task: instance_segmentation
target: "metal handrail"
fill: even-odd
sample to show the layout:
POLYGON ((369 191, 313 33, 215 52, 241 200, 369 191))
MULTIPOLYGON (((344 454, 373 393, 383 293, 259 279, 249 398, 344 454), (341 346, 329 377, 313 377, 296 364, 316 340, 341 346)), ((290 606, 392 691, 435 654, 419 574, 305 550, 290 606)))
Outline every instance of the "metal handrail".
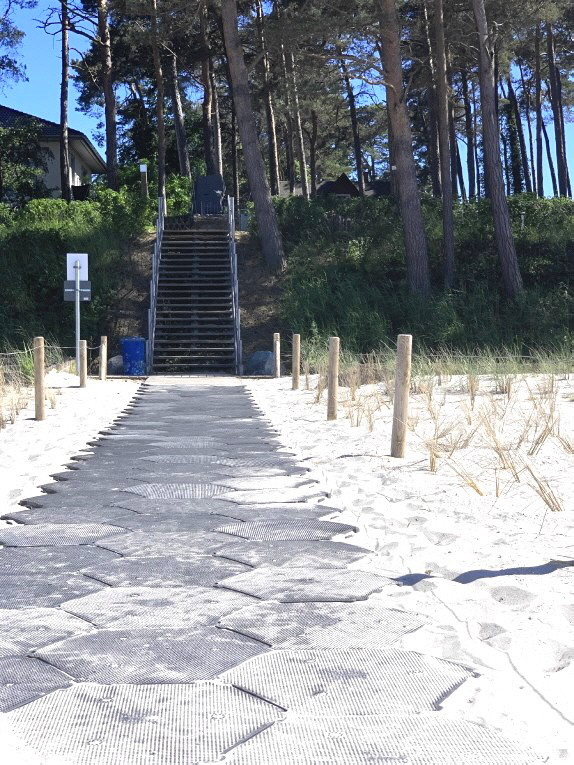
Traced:
POLYGON ((148 374, 151 374, 152 370, 155 340, 155 331, 159 274, 166 209, 166 201, 164 197, 158 197, 158 210, 156 222, 156 235, 152 260, 152 277, 150 283, 150 308, 148 311, 148 354, 147 358, 148 374))
POLYGON ((232 306, 234 325, 234 344, 236 375, 242 375, 242 345, 240 327, 240 315, 239 300, 238 277, 237 256, 235 240, 236 227, 235 226, 235 199, 229 195, 227 199, 228 205, 227 213, 228 215, 228 225, 229 247, 232 287, 232 306))

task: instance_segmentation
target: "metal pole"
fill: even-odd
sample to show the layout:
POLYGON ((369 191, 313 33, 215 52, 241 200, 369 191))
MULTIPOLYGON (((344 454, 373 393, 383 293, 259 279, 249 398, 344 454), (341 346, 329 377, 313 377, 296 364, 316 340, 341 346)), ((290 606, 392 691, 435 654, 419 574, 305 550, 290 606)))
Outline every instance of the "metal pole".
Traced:
POLYGON ((75 321, 76 343, 76 373, 80 376, 80 279, 81 263, 77 259, 74 265, 75 277, 75 321))

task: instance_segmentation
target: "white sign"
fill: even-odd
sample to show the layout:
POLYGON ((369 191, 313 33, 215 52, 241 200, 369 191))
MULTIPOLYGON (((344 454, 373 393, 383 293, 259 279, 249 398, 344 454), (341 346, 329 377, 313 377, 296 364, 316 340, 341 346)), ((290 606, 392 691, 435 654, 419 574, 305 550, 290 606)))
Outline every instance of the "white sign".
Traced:
POLYGON ((147 164, 140 164, 140 173, 147 173, 147 164))
POLYGON ((76 275, 74 267, 76 262, 79 261, 80 265, 80 281, 89 281, 88 270, 88 253, 67 253, 67 281, 75 281, 76 275))

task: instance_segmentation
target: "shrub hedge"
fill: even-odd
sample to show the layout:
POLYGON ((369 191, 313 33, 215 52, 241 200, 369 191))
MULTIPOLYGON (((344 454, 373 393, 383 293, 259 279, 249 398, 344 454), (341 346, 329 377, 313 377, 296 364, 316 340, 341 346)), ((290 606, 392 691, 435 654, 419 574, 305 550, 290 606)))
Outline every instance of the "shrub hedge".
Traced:
POLYGON ((491 215, 487 199, 455 205, 457 284, 450 292, 442 289, 441 209, 439 200, 425 197, 423 204, 434 290, 430 300, 411 296, 406 289, 405 259, 400 219, 394 199, 343 199, 331 198, 309 201, 297 197, 278 199, 276 205, 287 252, 287 269, 282 307, 284 321, 294 330, 309 335, 339 334, 347 348, 363 353, 393 341, 398 332, 410 332, 426 347, 478 348, 511 346, 527 348, 572 347, 573 331, 574 201, 565 199, 538 199, 532 195, 521 195, 508 199, 525 290, 517 300, 506 300, 502 294, 500 268, 494 245, 491 215))

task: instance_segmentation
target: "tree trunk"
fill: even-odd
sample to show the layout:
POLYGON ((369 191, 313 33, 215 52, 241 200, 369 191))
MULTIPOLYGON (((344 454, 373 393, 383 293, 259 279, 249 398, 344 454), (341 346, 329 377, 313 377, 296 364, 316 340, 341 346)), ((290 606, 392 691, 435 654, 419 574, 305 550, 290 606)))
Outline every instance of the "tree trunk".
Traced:
POLYGON ((265 167, 258 139, 256 124, 249 87, 248 75, 238 31, 237 5, 236 0, 223 0, 221 5, 225 44, 232 83, 233 96, 249 184, 254 204, 258 230, 263 255, 270 267, 277 269, 283 266, 283 247, 275 209, 273 205, 266 176, 265 167))
POLYGON ((441 198, 441 179, 439 155, 437 103, 436 78, 435 64, 431 39, 429 15, 427 1, 424 0, 422 7, 423 11, 424 27, 430 74, 430 80, 427 85, 426 92, 426 98, 428 113, 428 161, 433 197, 441 198))
POLYGON ((239 204, 239 173, 238 152, 237 129, 235 108, 232 97, 231 112, 231 144, 232 164, 233 186, 233 194, 236 206, 239 204))
POLYGON ((201 66, 201 79, 203 90, 202 115, 202 128, 204 157, 207 175, 212 175, 216 173, 216 162, 213 143, 213 101, 212 84, 210 74, 211 67, 210 62, 210 51, 208 30, 207 7, 206 0, 203 0, 200 10, 200 29, 202 53, 201 66))
POLYGON ((501 130, 500 140, 501 138, 503 149, 503 164, 506 196, 510 196, 512 193, 511 172, 510 169, 511 165, 509 157, 509 148, 508 150, 509 141, 508 134, 501 130))
POLYGON ((365 191, 363 172, 363 168, 362 149, 356 107, 356 101, 349 73, 341 50, 339 50, 341 54, 339 61, 347 94, 352 131, 356 173, 359 191, 362 197, 365 191))
POLYGON ((472 0, 479 40, 479 67, 483 141, 485 166, 490 196, 496 246, 501 264, 504 288, 507 295, 514 296, 523 290, 523 285, 515 249, 507 200, 505 195, 499 147, 499 128, 496 113, 496 89, 494 75, 494 55, 488 29, 484 0, 472 0))
POLYGON ((556 67, 556 73, 558 98, 561 126, 561 130, 563 146, 564 166, 566 179, 567 196, 572 197, 572 191, 570 181, 567 156, 565 127, 564 114, 561 77, 558 67, 556 67))
POLYGON ((291 115, 288 111, 285 116, 286 120, 284 128, 284 137, 286 157, 287 178, 289 183, 289 190, 290 194, 294 194, 296 180, 295 171, 295 161, 293 139, 293 127, 291 115))
POLYGON ((553 196, 556 197, 559 195, 555 169, 554 162, 552 156, 549 138, 546 126, 543 120, 541 126, 545 143, 546 153, 551 177, 551 181, 553 190, 553 196))
POLYGON ((265 36, 263 4, 261 0, 257 0, 256 4, 257 22, 260 43, 262 54, 262 59, 261 66, 263 78, 263 86, 267 126, 268 140, 268 152, 269 174, 271 190, 272 195, 279 195, 279 159, 277 139, 277 132, 275 114, 271 90, 270 65, 265 36))
POLYGON ((191 170, 187 145, 187 139, 180 91, 177 67, 177 58, 174 52, 171 58, 171 81, 173 112, 180 173, 181 176, 188 177, 191 181, 191 170))
POLYGON ((106 138, 106 166, 107 184, 110 189, 117 190, 119 185, 118 180, 117 147, 117 129, 116 102, 113 84, 113 74, 108 9, 108 0, 97 0, 98 28, 98 34, 101 47, 102 85, 104 100, 105 128, 106 138))
POLYGON ((434 0, 434 15, 433 19, 434 39, 436 54, 436 74, 438 105, 438 125, 439 147, 442 189, 443 259, 444 285, 448 289, 453 288, 455 277, 455 251, 453 209, 453 195, 451 173, 451 144, 449 136, 449 108, 446 53, 444 30, 443 7, 443 0, 434 0))
MULTIPOLYGON (((503 113, 506 119, 507 133, 507 142, 505 145, 509 154, 510 168, 512 180, 512 190, 514 194, 519 194, 523 192, 522 163, 518 132, 511 97, 505 93, 503 84, 501 80, 500 87, 502 95, 506 102, 503 108, 503 113)), ((504 132, 501 133, 504 141, 504 132)))
POLYGON ((524 76, 523 68, 521 64, 519 64, 519 69, 520 73, 522 90, 525 102, 525 111, 528 133, 528 146, 530 167, 531 187, 531 191, 536 193, 537 185, 536 167, 534 157, 534 146, 531 115, 531 93, 529 88, 526 83, 524 76))
POLYGON ((309 190, 306 157, 300 110, 297 79, 294 56, 292 52, 288 51, 287 56, 289 81, 287 83, 291 86, 293 110, 295 117, 295 140, 298 158, 300 166, 300 171, 302 190, 302 194, 305 199, 309 199, 309 190))
POLYGON ((448 89, 454 90, 453 86, 452 75, 449 62, 447 57, 446 61, 447 71, 447 102, 448 124, 448 130, 450 149, 450 173, 453 199, 457 199, 458 194, 457 181, 457 166, 456 162, 457 146, 457 141, 454 105, 448 97, 448 89))
POLYGON ((388 109, 392 134, 392 156, 394 164, 405 243, 407 279, 410 291, 415 294, 424 295, 430 294, 430 277, 427 244, 413 152, 410 120, 405 99, 400 43, 401 35, 395 0, 379 0, 380 14, 380 32, 382 40, 382 61, 385 74, 388 109))
POLYGON ((508 94, 511 107, 513 112, 515 125, 519 143, 520 156, 522 167, 522 172, 524 179, 525 189, 527 193, 532 193, 532 185, 528 160, 528 156, 521 115, 517 98, 512 83, 510 75, 507 82, 508 86, 508 94))
POLYGON ((457 174, 458 182, 460 190, 460 195, 463 201, 466 202, 467 198, 465 183, 459 147, 457 141, 456 148, 456 160, 457 174))
POLYGON ((166 194, 165 183, 165 163, 166 161, 164 107, 164 82, 163 73, 159 49, 159 37, 157 7, 157 0, 151 0, 151 22, 153 58, 157 90, 156 103, 157 125, 158 165, 158 197, 165 198, 166 194))
POLYGON ((567 196, 568 192, 566 161, 564 149, 563 123, 562 118, 561 101, 558 81, 559 73, 556 65, 555 56, 554 38, 551 24, 546 24, 547 46, 547 54, 549 74, 550 90, 550 98, 553 118, 555 142, 556 164, 558 179, 558 188, 560 196, 567 196))
POLYGON ((476 194, 475 160, 474 153, 474 136, 472 114, 468 88, 468 79, 466 71, 461 70, 461 75, 462 91, 465 115, 465 133, 467 144, 466 160, 468 181, 468 194, 470 199, 474 198, 476 194))
POLYGON ((314 200, 317 195, 317 180, 316 157, 316 149, 318 133, 318 119, 316 111, 312 109, 311 114, 312 128, 310 138, 310 165, 311 187, 311 196, 314 200))
POLYGON ((536 124, 536 166, 537 194, 539 198, 544 198, 543 161, 543 145, 542 143, 543 137, 542 92, 541 71, 540 40, 541 36, 540 29, 540 25, 537 25, 535 39, 535 102, 536 124))
POLYGON ((473 123, 474 145, 475 162, 476 182, 476 193, 477 199, 480 199, 482 195, 481 181, 483 176, 483 168, 481 168, 479 153, 479 144, 478 121, 477 114, 478 110, 477 106, 476 89, 473 82, 472 91, 472 105, 473 123))
POLYGON ((60 107, 60 173, 61 197, 68 202, 72 200, 71 175, 68 127, 69 70, 69 14, 67 0, 61 0, 61 84, 60 107))
POLYGON ((213 111, 212 116, 213 148, 215 167, 216 173, 223 177, 223 161, 222 142, 221 125, 219 105, 219 99, 217 91, 217 85, 213 65, 213 59, 210 59, 209 75, 210 79, 210 85, 212 96, 213 111))

